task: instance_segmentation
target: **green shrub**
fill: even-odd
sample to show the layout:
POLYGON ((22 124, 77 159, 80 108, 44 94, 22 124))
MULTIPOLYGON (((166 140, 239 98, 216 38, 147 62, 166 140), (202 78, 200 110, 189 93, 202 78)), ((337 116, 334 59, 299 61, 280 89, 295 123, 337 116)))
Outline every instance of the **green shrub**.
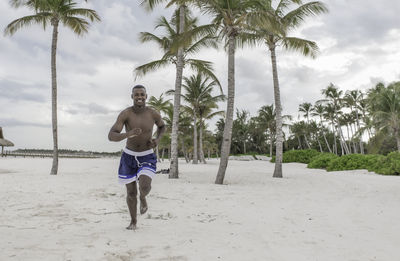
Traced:
POLYGON ((389 175, 396 175, 396 170, 398 174, 400 171, 400 153, 397 155, 391 153, 391 157, 387 156, 379 155, 371 154, 373 155, 367 155, 355 154, 345 155, 333 160, 328 164, 327 169, 329 171, 351 170, 360 169, 365 169, 369 171, 373 171, 377 173, 389 175))
POLYGON ((363 169, 367 169, 367 159, 365 155, 357 154, 351 154, 347 155, 344 155, 335 159, 331 161, 330 162, 327 167, 327 171, 333 171, 348 170, 363 169))
POLYGON ((320 153, 320 154, 312 158, 310 162, 307 167, 310 168, 326 169, 330 162, 333 160, 338 158, 338 156, 332 153, 320 153))
POLYGON ((389 153, 386 157, 382 156, 383 157, 379 158, 377 163, 376 164, 374 171, 377 173, 385 175, 400 175, 400 152, 391 152, 393 153, 389 153))
MULTIPOLYGON (((287 151, 283 153, 283 163, 288 163, 293 162, 304 163, 308 164, 312 158, 320 154, 318 151, 311 149, 307 149, 309 150, 295 150, 287 151)), ((273 156, 271 160, 271 162, 275 162, 275 156, 273 156)))

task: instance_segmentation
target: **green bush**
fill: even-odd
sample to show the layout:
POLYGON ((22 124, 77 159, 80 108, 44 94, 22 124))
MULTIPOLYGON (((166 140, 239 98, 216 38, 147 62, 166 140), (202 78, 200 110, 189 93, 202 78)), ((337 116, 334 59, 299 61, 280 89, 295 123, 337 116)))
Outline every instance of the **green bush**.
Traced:
POLYGON ((307 167, 309 168, 326 169, 330 162, 338 158, 338 156, 332 153, 320 153, 320 154, 312 158, 312 159, 308 165, 307 167))
POLYGON ((347 155, 344 155, 335 159, 331 161, 330 162, 327 167, 327 171, 333 171, 348 170, 363 169, 367 169, 367 159, 365 155, 357 154, 351 154, 347 155))
MULTIPOLYGON (((318 151, 311 149, 307 149, 309 150, 295 150, 287 151, 283 153, 283 163, 288 163, 293 162, 304 163, 308 164, 312 158, 320 154, 318 151)), ((273 156, 271 160, 271 162, 275 162, 275 156, 273 156)))
POLYGON ((369 171, 373 171, 380 174, 391 175, 398 175, 395 173, 400 173, 400 153, 391 153, 386 157, 382 155, 367 155, 355 154, 345 155, 333 160, 329 163, 327 167, 327 171, 353 170, 358 169, 365 169, 369 171))
POLYGON ((393 153, 389 153, 386 157, 382 156, 379 158, 377 163, 376 164, 374 171, 377 173, 385 175, 400 175, 400 152, 391 152, 393 153))

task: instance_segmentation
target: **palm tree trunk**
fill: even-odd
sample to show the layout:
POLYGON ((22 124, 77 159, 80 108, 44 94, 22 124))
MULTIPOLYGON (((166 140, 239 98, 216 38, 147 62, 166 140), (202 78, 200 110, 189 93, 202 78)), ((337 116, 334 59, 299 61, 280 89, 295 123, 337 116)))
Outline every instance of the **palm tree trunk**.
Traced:
POLYGON ((159 154, 159 147, 157 144, 156 148, 156 152, 157 160, 159 162, 161 162, 161 160, 159 154))
POLYGON ((52 89, 52 122, 53 144, 53 159, 52 166, 50 174, 53 175, 57 175, 58 169, 58 140, 57 117, 57 86, 56 63, 56 52, 57 48, 58 28, 58 20, 53 18, 51 22, 53 26, 52 42, 51 53, 51 67, 52 89))
POLYGON ((323 135, 325 142, 330 153, 332 153, 332 151, 330 147, 329 142, 327 140, 323 127, 323 123, 322 116, 320 116, 320 119, 321 131, 323 135))
MULTIPOLYGON (((355 132, 360 131, 361 128, 360 127, 359 119, 358 114, 358 110, 356 110, 356 114, 357 126, 357 131, 355 132)), ((360 132, 360 148, 361 154, 364 154, 364 149, 362 141, 362 136, 360 132)))
POLYGON ((274 96, 276 112, 276 154, 275 167, 273 177, 278 178, 282 178, 282 168, 283 148, 282 144, 283 144, 282 121, 282 108, 280 98, 279 80, 278 77, 277 65, 275 49, 275 44, 269 46, 271 54, 271 59, 273 76, 274 90, 274 96))
POLYGON ((317 135, 316 139, 318 143, 320 150, 321 154, 323 151, 322 146, 320 142, 319 138, 317 135))
POLYGON ((302 149, 302 146, 300 136, 297 136, 300 149, 302 149))
POLYGON ((200 154, 199 152, 200 159, 204 165, 205 164, 207 163, 205 159, 203 148, 203 128, 202 119, 200 119, 199 124, 200 122, 199 131, 199 148, 200 154))
POLYGON ((273 140, 271 136, 270 143, 270 157, 272 157, 273 151, 273 140))
POLYGON ((227 106, 225 123, 223 135, 223 139, 221 147, 221 155, 219 167, 215 182, 217 184, 223 184, 224 179, 228 161, 231 143, 232 132, 233 120, 234 107, 235 85, 235 37, 232 33, 229 37, 228 44, 229 45, 228 50, 228 91, 227 106))
POLYGON ((194 111, 193 118, 193 125, 194 123, 193 130, 193 164, 198 164, 198 147, 197 140, 198 142, 197 131, 197 120, 196 111, 194 111))
POLYGON ((182 152, 184 156, 186 163, 189 163, 190 160, 188 156, 188 152, 186 151, 184 139, 182 137, 181 142, 182 152))
POLYGON ((333 141, 333 150, 336 155, 338 155, 337 151, 337 147, 336 134, 335 125, 333 121, 332 122, 333 141))
MULTIPOLYGON (((182 79, 184 63, 183 48, 179 47, 177 55, 176 74, 175 86, 174 99, 174 106, 172 127, 171 136, 171 158, 170 167, 169 178, 179 178, 178 163, 178 130, 180 106, 181 90, 182 79)), ((179 30, 179 34, 183 34, 185 23, 185 6, 181 5, 179 8, 180 15, 179 30)))
POLYGON ((348 137, 348 144, 347 145, 350 153, 351 155, 351 142, 349 128, 348 124, 346 124, 347 133, 348 137))
POLYGON ((308 141, 306 134, 302 135, 304 136, 306 144, 309 149, 311 149, 311 147, 308 141))
POLYGON ((394 134, 396 139, 397 144, 397 148, 400 153, 400 137, 399 128, 398 126, 395 130, 394 134))

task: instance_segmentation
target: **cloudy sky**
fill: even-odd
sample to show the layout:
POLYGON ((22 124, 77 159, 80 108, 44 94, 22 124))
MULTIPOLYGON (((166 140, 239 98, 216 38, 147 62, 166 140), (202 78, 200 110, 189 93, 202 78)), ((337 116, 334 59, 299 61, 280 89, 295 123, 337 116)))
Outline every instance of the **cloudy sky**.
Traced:
MULTIPOLYGON (((58 73, 59 147, 63 148, 102 151, 117 151, 123 147, 124 143, 112 143, 107 140, 107 135, 119 112, 132 104, 130 93, 132 85, 139 83, 146 85, 149 95, 158 96, 165 91, 174 87, 175 72, 173 67, 152 73, 135 81, 133 71, 135 67, 159 58, 161 54, 154 44, 142 44, 137 40, 140 31, 158 32, 153 30, 155 19, 161 15, 169 16, 173 10, 165 10, 161 7, 149 14, 135 0, 94 0, 80 5, 97 10, 103 22, 93 24, 85 37, 77 37, 68 29, 60 28, 57 58, 58 73)), ((297 117, 299 104, 303 102, 314 102, 322 97, 320 91, 332 82, 343 90, 359 89, 366 90, 380 81, 387 83, 400 80, 400 0, 325 0, 330 12, 317 18, 308 19, 304 26, 292 34, 317 42, 320 48, 320 55, 314 60, 283 51, 277 51, 281 89, 281 97, 285 113, 297 117)), ((0 124, 7 138, 15 143, 15 148, 52 148, 51 116, 50 59, 51 29, 44 30, 36 25, 20 30, 12 37, 0 35, 0 124)), ((272 75, 269 54, 264 45, 257 48, 238 50, 236 57, 236 109, 247 109, 253 116, 261 106, 273 103, 272 75)), ((227 55, 221 50, 203 50, 198 57, 214 62, 217 74, 226 92, 227 86, 227 55)), ((0 26, 2 30, 14 19, 31 14, 27 9, 11 9, 7 0, 0 0, 0 26)), ((221 104, 221 109, 225 109, 225 104, 221 104)))

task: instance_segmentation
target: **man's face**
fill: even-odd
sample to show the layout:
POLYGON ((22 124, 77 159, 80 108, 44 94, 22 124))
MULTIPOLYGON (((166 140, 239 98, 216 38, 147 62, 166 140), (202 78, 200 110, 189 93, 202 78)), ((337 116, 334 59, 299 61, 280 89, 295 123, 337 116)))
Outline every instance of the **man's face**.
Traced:
POLYGON ((134 102, 134 105, 143 106, 144 106, 147 98, 147 95, 145 89, 141 88, 135 88, 132 94, 132 98, 134 102))

